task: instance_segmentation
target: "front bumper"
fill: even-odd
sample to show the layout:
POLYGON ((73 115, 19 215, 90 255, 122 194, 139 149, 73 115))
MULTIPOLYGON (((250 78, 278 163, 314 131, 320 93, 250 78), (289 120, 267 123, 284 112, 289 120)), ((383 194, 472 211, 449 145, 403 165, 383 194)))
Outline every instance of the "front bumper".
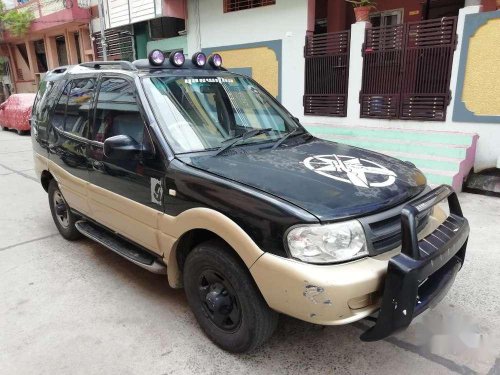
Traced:
POLYGON ((467 221, 463 216, 456 194, 451 187, 443 185, 408 205, 402 210, 402 246, 401 253, 395 256, 389 261, 380 310, 375 325, 361 335, 361 339, 365 341, 373 341, 382 339, 397 331, 405 328, 409 325, 413 318, 440 301, 446 294, 453 282, 456 274, 463 265, 469 232, 469 226, 467 221), (450 214, 442 224, 434 231, 419 241, 416 232, 418 215, 444 200, 448 199, 450 214))
MULTIPOLYGON (((401 251, 398 249, 376 256, 336 265, 313 265, 280 257, 267 253, 260 257, 250 269, 252 275, 269 306, 278 311, 308 322, 325 325, 337 325, 350 323, 361 319, 381 309, 375 326, 362 335, 364 340, 377 340, 407 326, 415 316, 440 299, 452 283, 455 273, 462 264, 469 230, 467 222, 462 216, 456 196, 449 187, 443 186, 430 192, 412 204, 424 211, 447 197, 453 203, 450 216, 446 218, 442 211, 436 208, 427 225, 419 235, 420 241, 416 240, 423 250, 430 253, 429 246, 441 241, 430 255, 414 258, 413 248, 403 241, 401 251), (458 224, 447 232, 442 226, 449 226, 451 222, 458 224), (451 235, 448 241, 442 241, 443 236, 442 231, 451 235)), ((414 211, 413 221, 401 226, 409 228, 416 228, 418 215, 414 211)), ((409 231, 413 241, 416 230, 409 231)), ((405 216, 408 206, 402 212, 402 222, 405 216)), ((408 232, 403 231, 404 237, 408 232)))

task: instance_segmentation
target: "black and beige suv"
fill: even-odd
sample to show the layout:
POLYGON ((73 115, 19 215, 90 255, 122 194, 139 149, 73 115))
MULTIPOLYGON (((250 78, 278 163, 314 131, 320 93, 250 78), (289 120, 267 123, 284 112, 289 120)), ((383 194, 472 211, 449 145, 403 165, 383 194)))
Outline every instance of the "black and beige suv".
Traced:
POLYGON ((366 341, 378 340, 408 326, 413 318, 443 297, 463 263, 469 229, 454 191, 446 185, 430 190, 423 175, 414 165, 359 148, 315 138, 253 79, 224 70, 219 54, 207 58, 201 52, 186 60, 181 52, 171 53, 168 59, 157 49, 146 59, 133 62, 95 62, 55 69, 47 74, 38 91, 31 120, 35 166, 42 185, 47 192, 55 224, 63 237, 72 241, 84 234, 139 266, 156 273, 165 273, 172 288, 184 287, 190 307, 203 330, 218 346, 235 353, 250 350, 264 342, 274 331, 280 312, 311 323, 326 325, 347 324, 370 316, 375 324, 360 337, 366 341))

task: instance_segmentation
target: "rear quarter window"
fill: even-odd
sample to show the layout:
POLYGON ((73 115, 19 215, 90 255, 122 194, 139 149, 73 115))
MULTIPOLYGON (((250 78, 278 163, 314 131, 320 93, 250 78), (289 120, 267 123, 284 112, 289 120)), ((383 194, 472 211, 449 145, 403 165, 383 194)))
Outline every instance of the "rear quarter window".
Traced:
POLYGON ((50 100, 51 94, 58 85, 56 81, 42 81, 39 88, 33 107, 33 117, 39 122, 43 122, 47 121, 49 113, 51 106, 50 100))

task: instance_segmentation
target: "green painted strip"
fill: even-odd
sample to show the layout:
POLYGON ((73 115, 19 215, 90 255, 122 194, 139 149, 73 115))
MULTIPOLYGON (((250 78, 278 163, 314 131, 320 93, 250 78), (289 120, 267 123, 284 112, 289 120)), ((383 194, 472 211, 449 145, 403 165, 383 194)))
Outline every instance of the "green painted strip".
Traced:
POLYGON ((443 161, 435 160, 421 159, 410 157, 402 157, 394 156, 397 158, 403 160, 409 161, 416 165, 419 168, 429 169, 436 170, 452 172, 459 172, 460 162, 443 161))
POLYGON ((383 141, 377 139, 373 141, 353 139, 335 139, 335 137, 330 134, 317 133, 313 131, 311 133, 316 136, 323 139, 334 141, 359 147, 382 152, 385 151, 392 151, 419 154, 424 154, 434 156, 439 156, 464 159, 466 155, 466 148, 449 148, 430 145, 426 145, 406 143, 383 143, 383 141))
POLYGON ((381 139, 381 138, 398 140, 413 141, 424 143, 440 143, 454 145, 462 145, 469 146, 472 142, 472 135, 449 133, 425 132, 388 129, 372 129, 351 127, 353 128, 329 126, 305 125, 305 126, 311 133, 324 134, 331 134, 347 136, 361 137, 381 139))
POLYGON ((437 185, 440 184, 447 184, 452 185, 453 181, 453 176, 440 175, 429 173, 424 173, 425 177, 426 175, 427 181, 428 183, 437 185))

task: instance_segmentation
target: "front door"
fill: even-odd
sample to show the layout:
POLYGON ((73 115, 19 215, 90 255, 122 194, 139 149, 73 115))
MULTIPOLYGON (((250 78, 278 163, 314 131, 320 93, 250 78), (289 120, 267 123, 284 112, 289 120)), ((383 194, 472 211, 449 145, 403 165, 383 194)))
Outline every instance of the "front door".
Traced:
POLYGON ((157 233, 158 212, 163 211, 162 178, 166 172, 159 151, 120 160, 106 158, 104 151, 104 141, 108 138, 119 135, 127 135, 148 150, 155 150, 145 116, 137 97, 134 82, 125 76, 102 76, 97 98, 89 148, 90 177, 89 200, 93 217, 99 222, 135 242, 151 250, 159 252, 157 233))

